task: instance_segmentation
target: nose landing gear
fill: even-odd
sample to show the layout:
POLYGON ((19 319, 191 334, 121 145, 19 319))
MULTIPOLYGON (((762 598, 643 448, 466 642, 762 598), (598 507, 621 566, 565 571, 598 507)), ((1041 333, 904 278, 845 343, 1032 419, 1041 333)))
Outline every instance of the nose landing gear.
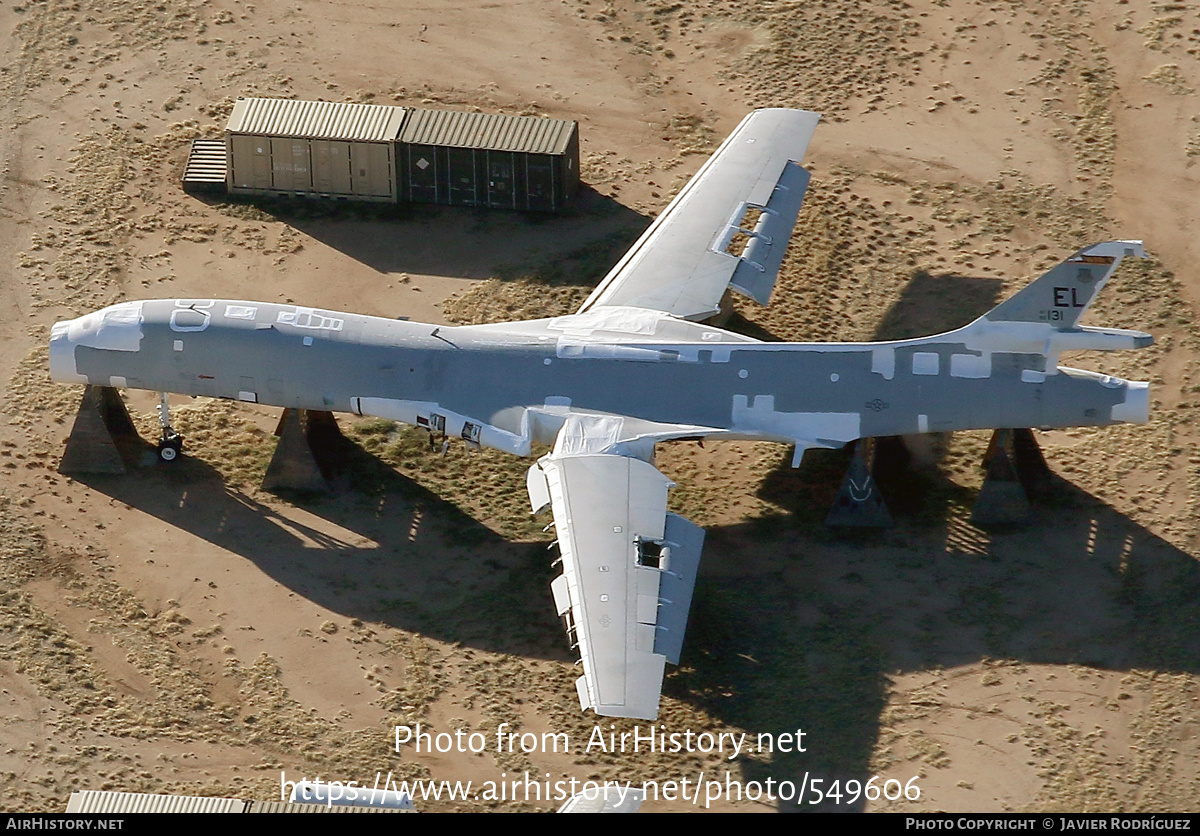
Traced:
POLYGON ((160 461, 169 463, 178 459, 182 452, 184 438, 171 427, 169 417, 169 397, 167 393, 159 392, 160 402, 157 408, 158 416, 161 428, 161 436, 156 446, 156 451, 160 461))

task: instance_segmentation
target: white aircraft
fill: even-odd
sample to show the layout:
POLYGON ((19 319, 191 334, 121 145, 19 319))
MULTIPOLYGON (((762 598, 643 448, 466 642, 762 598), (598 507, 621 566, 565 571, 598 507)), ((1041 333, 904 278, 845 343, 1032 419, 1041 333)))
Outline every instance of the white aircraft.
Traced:
MULTIPOLYGON (((819 117, 811 112, 775 109, 750 113, 573 315, 525 322, 448 327, 270 303, 200 299, 127 302, 53 326, 50 348, 51 373, 59 381, 220 397, 286 407, 379 416, 527 457, 535 441, 554 445, 529 471, 527 482, 533 510, 551 506, 564 572, 551 585, 554 602, 583 661, 577 689, 581 706, 602 715, 657 718, 665 663, 679 661, 703 540, 701 528, 666 510, 670 481, 653 465, 655 444, 679 438, 760 439, 795 445, 795 465, 809 447, 838 448, 857 439, 965 429, 1092 426, 1148 420, 1148 385, 1057 365, 1063 349, 1133 349, 1153 342, 1148 333, 1077 326, 1077 321, 1124 256, 1144 256, 1139 241, 1113 241, 1084 248, 981 318, 952 332, 924 338, 872 343, 767 343, 701 323, 716 312, 727 286, 766 304, 810 179, 801 161, 819 117)), ((164 412, 161 452, 172 459, 181 444, 164 412)))

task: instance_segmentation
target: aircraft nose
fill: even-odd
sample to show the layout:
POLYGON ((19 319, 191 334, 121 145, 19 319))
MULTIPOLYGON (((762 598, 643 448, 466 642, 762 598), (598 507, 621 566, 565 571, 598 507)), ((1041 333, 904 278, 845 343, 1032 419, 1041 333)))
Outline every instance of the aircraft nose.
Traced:
POLYGON ((55 323, 51 330, 50 351, 50 369, 52 378, 58 381, 71 383, 88 382, 86 376, 79 374, 76 363, 76 348, 82 346, 108 351, 135 352, 139 351, 143 333, 142 302, 125 302, 73 319, 55 323))
POLYGON ((1111 416, 1113 421, 1132 423, 1146 423, 1149 419, 1149 387, 1148 382, 1130 381, 1126 383, 1126 395, 1124 403, 1113 406, 1111 416))
MULTIPOLYGON (((82 321, 97 317, 97 313, 76 319, 56 322, 52 327, 49 349, 49 357, 50 373, 53 380, 66 383, 88 383, 86 376, 78 374, 75 362, 75 348, 78 343, 71 338, 72 331, 81 332, 90 327, 82 321)), ((98 321, 93 327, 98 330, 98 321)))

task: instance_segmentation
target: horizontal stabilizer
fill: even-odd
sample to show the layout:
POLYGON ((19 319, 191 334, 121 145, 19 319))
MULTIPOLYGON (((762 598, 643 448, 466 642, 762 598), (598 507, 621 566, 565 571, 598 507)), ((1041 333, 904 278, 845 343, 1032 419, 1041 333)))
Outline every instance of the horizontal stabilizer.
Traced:
POLYGON ((1104 351, 1136 349, 1151 346, 1154 341, 1153 336, 1144 332, 1121 329, 1084 327, 1068 330, 1055 331, 1050 338, 1050 351, 1079 350, 1097 350, 1104 351))

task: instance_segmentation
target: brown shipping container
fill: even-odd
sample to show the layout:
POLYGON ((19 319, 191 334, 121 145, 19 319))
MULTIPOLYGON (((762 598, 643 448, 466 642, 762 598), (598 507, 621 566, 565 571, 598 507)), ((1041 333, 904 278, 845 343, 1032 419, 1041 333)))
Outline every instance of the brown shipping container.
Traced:
POLYGON ((228 161, 228 192, 238 194, 294 195, 351 198, 361 200, 394 202, 399 198, 396 178, 395 141, 406 116, 404 107, 273 99, 240 98, 235 105, 226 129, 228 161))
POLYGON ((404 201, 525 210, 558 211, 576 195, 579 183, 579 148, 577 122, 563 120, 410 108, 399 136, 397 156, 400 178, 399 199, 404 201))

